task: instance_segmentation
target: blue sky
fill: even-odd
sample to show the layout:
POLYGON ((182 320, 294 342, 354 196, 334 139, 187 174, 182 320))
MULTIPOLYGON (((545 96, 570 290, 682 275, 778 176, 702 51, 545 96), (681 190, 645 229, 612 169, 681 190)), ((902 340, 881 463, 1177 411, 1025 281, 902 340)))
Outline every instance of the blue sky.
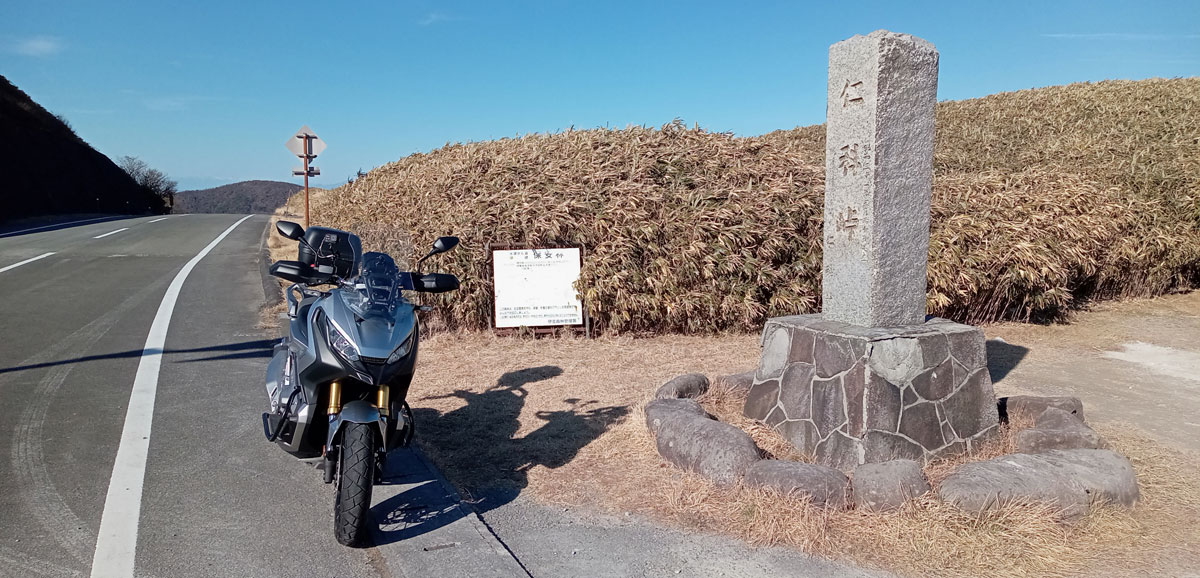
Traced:
POLYGON ((874 2, 858 0, 811 2, 474 2, 417 0, 384 2, 84 2, 9 1, 0 11, 0 72, 52 112, 67 116, 79 135, 108 156, 136 155, 178 180, 184 190, 248 179, 289 180, 294 161, 283 142, 306 123, 328 143, 316 185, 335 186, 356 172, 449 143, 598 126, 661 125, 677 117, 711 130, 747 135, 824 122, 827 46, 844 38, 882 28, 913 34, 934 42, 941 54, 939 100, 955 100, 1032 87, 1105 79, 1194 76, 1200 74, 1200 2, 874 2))

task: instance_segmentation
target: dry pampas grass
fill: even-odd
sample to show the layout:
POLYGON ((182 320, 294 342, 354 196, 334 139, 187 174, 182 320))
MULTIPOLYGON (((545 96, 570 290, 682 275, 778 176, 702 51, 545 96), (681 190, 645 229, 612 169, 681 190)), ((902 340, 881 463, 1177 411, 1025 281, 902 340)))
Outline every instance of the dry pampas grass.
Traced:
MULTIPOLYGON (((744 138, 687 127, 678 121, 659 128, 593 129, 449 146, 382 166, 313 202, 314 222, 362 233, 367 245, 419 256, 438 234, 462 236, 463 246, 434 264, 463 278, 462 290, 437 299, 448 328, 487 329, 492 303, 486 244, 582 245, 587 253, 579 287, 597 328, 611 332, 698 333, 758 330, 766 317, 817 311, 820 294, 824 152, 824 127, 809 127, 744 138)), ((1036 89, 938 105, 929 280, 929 312, 966 322, 1055 318, 1089 299, 1155 295, 1196 285, 1200 271, 1200 78, 1166 80, 1112 81, 1036 89)))

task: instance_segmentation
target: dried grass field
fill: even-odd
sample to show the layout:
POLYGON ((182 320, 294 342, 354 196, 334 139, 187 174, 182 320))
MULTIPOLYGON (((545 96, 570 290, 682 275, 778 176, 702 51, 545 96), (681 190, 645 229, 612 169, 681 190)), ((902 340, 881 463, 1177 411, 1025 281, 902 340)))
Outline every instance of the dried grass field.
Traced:
MULTIPOLYGON (((582 339, 564 338, 539 339, 500 338, 478 333, 444 333, 422 343, 420 366, 410 397, 418 422, 418 443, 467 496, 483 500, 477 507, 489 509, 491 500, 519 492, 546 503, 618 514, 628 512, 668 525, 735 536, 755 545, 786 545, 819 555, 913 576, 994 576, 1130 575, 1149 571, 1165 562, 1200 564, 1200 484, 1200 458, 1170 449, 1119 423, 1096 426, 1114 448, 1130 457, 1139 476, 1143 500, 1131 511, 1101 508, 1073 523, 1059 523, 1050 509, 1014 506, 982 517, 969 516, 928 496, 891 515, 858 511, 831 512, 807 506, 803 501, 750 488, 720 489, 702 478, 677 470, 658 457, 641 409, 657 386, 676 375, 695 370, 714 376, 741 371, 758 360, 757 337, 749 335, 582 339)), ((717 386, 703 401, 711 413, 750 431, 761 448, 780 457, 803 460, 777 434, 740 416, 740 399, 717 386)), ((1011 451, 1006 435, 971 459, 982 459, 1011 451)), ((953 461, 929 465, 926 473, 935 485, 954 467, 953 461)))
MULTIPOLYGON (((448 327, 470 329, 488 328, 492 300, 485 247, 487 243, 579 244, 588 252, 579 286, 597 328, 608 332, 713 334, 725 331, 756 331, 767 317, 819 309, 825 130, 819 125, 746 138, 691 128, 678 121, 661 128, 592 129, 448 146, 385 165, 332 192, 327 203, 313 203, 314 222, 354 231, 398 247, 411 243, 420 253, 439 234, 460 235, 463 245, 438 263, 463 280, 462 289, 439 302, 448 327)), ((1197 286, 1200 274, 1200 78, 1110 81, 1027 90, 938 105, 928 299, 929 312, 963 322, 1052 319, 1092 299, 1154 295, 1197 286)))

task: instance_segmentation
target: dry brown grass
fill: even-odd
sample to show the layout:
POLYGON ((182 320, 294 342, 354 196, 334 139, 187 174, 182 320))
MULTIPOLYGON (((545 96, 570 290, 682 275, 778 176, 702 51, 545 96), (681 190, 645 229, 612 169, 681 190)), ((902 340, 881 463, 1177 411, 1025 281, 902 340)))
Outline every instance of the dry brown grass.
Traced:
MULTIPOLYGON (((450 333, 422 342, 421 362, 410 399, 418 417, 419 442, 455 484, 471 496, 496 486, 521 490, 543 502, 615 513, 631 512, 686 529, 728 534, 757 545, 786 545, 819 555, 912 575, 1012 575, 1016 576, 1123 575, 1160 570, 1169 574, 1200 565, 1195 546, 1200 538, 1200 461, 1197 456, 1171 450, 1120 423, 1097 426, 1115 448, 1131 458, 1141 482, 1143 500, 1133 510, 1099 508, 1077 522, 1062 525, 1050 508, 1014 507, 979 517, 966 515, 927 496, 894 513, 830 512, 806 506, 802 500, 748 488, 723 489, 668 465, 658 457, 641 410, 654 388, 677 374, 698 370, 712 376, 741 371, 746 359, 756 359, 758 341, 752 336, 530 340, 450 333)), ((712 414, 744 427, 738 394, 719 386, 703 400, 712 414)), ((769 430, 748 428, 760 446, 783 458, 805 459, 783 448, 783 440, 769 430)), ((1006 432, 974 459, 1011 452, 1011 436, 1006 432)), ((929 465, 927 474, 935 485, 964 458, 929 465)))
MULTIPOLYGON (((819 305, 824 154, 824 129, 819 125, 742 139, 672 123, 661 128, 597 129, 448 146, 381 167, 314 204, 315 222, 364 233, 364 241, 399 239, 412 230, 418 251, 439 234, 458 234, 464 245, 438 263, 462 278, 462 289, 437 300, 449 328, 487 328, 491 304, 485 243, 582 244, 587 252, 580 286, 597 328, 614 332, 701 333, 758 329, 766 317, 815 311, 819 305)), ((938 105, 929 290, 930 312, 965 322, 1053 318, 1089 299, 1153 295, 1196 285, 1200 278, 1200 78, 1168 80, 1118 81, 1044 88, 938 105)))

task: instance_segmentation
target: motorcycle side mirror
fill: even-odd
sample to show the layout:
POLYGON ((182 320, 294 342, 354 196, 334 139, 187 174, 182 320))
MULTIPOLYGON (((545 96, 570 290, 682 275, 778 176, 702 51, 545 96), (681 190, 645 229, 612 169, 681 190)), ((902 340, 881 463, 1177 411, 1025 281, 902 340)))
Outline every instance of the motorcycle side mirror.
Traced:
POLYGON ((293 222, 281 220, 277 222, 276 227, 277 231, 286 238, 294 240, 300 240, 304 234, 304 229, 298 224, 293 222))
POLYGON ((434 242, 433 249, 434 254, 446 252, 456 247, 459 243, 459 238, 451 236, 443 236, 445 237, 440 237, 434 242))
POLYGON ((435 255, 446 252, 456 247, 459 243, 459 238, 451 236, 444 236, 438 238, 433 245, 433 249, 426 255, 418 261, 418 264, 435 255))

